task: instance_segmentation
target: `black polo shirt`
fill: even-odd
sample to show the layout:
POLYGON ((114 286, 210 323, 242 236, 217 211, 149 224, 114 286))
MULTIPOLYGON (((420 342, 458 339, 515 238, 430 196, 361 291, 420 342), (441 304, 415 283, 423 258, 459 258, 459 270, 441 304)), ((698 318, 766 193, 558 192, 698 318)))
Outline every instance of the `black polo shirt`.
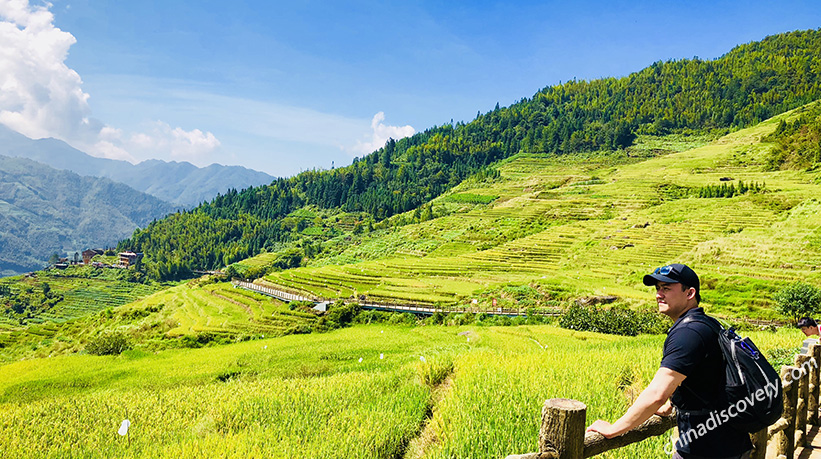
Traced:
POLYGON ((678 412, 677 421, 679 432, 678 451, 706 457, 728 457, 740 454, 752 448, 748 433, 718 423, 718 412, 728 407, 725 392, 725 366, 716 331, 706 321, 715 320, 704 314, 703 308, 699 307, 688 310, 679 318, 669 330, 664 345, 663 356, 660 366, 677 372, 687 376, 673 394, 671 400, 678 412), (710 411, 716 412, 710 422, 710 411))

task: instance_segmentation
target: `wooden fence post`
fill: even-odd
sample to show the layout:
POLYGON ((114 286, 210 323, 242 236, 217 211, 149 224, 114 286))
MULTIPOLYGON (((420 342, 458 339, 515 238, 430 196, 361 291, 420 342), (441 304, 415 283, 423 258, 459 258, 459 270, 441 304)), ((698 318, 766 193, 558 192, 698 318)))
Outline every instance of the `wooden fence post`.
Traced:
POLYGON ((821 372, 819 372, 819 365, 821 362, 821 345, 817 344, 813 344, 809 347, 810 365, 809 389, 808 402, 808 423, 812 425, 818 425, 819 397, 819 376, 821 372))
POLYGON ((797 354, 794 360, 797 371, 793 371, 792 377, 797 378, 798 390, 798 395, 796 404, 795 427, 796 431, 795 438, 796 447, 802 447, 806 445, 807 420, 808 408, 809 381, 810 377, 809 366, 811 366, 810 360, 810 356, 805 354, 797 354))
POLYGON ((542 423, 539 436, 539 451, 543 453, 556 452, 559 459, 583 459, 586 422, 586 405, 579 401, 560 398, 554 398, 546 401, 542 410, 542 423))
POLYGON ((773 439, 775 443, 777 457, 783 455, 788 458, 793 458, 795 454, 795 404, 797 400, 798 385, 797 381, 791 381, 791 371, 795 368, 790 366, 782 366, 781 371, 781 377, 784 391, 783 402, 783 412, 782 416, 786 422, 786 428, 778 433, 773 439))
POLYGON ((750 459, 765 459, 767 450, 768 438, 768 429, 766 428, 758 432, 749 435, 753 446, 753 450, 750 459))
POLYGON ((607 439, 597 432, 589 432, 585 434, 584 449, 584 458, 595 457, 607 451, 619 448, 635 443, 639 442, 651 437, 660 436, 675 426, 676 422, 676 416, 663 416, 653 415, 647 420, 635 428, 621 435, 607 439))

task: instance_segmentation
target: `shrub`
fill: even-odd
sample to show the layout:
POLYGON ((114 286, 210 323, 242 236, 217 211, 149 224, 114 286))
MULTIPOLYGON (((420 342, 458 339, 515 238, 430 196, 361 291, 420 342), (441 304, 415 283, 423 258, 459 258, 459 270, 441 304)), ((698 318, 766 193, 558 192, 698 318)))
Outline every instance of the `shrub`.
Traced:
POLYGON ((193 335, 186 335, 181 338, 180 342, 183 347, 190 348, 200 348, 211 342, 215 340, 216 336, 211 333, 206 332, 193 335))
POLYGON ((232 265, 227 266, 223 271, 224 275, 230 279, 230 278, 239 277, 239 273, 236 266, 232 264, 232 265))
POLYGON ((318 332, 325 332, 333 329, 338 327, 338 324, 332 321, 327 320, 325 316, 321 316, 314 324, 313 329, 318 332))
POLYGON ((441 325, 445 322, 446 318, 445 314, 441 312, 435 312, 429 317, 425 320, 426 323, 430 325, 441 325))
POLYGON ((119 312, 119 315, 127 320, 135 320, 143 318, 160 311, 164 306, 164 304, 159 304, 157 305, 150 305, 144 308, 136 309, 137 308, 119 312))
POLYGON ((606 309, 593 306, 585 306, 575 303, 564 312, 559 321, 559 325, 564 328, 581 331, 591 331, 600 333, 633 336, 644 333, 649 334, 656 334, 663 333, 667 328, 667 323, 658 313, 649 311, 635 311, 623 305, 616 305, 606 309))
POLYGON ((541 314, 537 314, 537 310, 534 308, 528 308, 526 312, 528 314, 524 318, 520 316, 519 319, 522 319, 524 323, 530 325, 551 323, 552 317, 547 315, 541 314))
POLYGON ((295 324, 287 328, 284 333, 287 335, 296 334, 310 334, 312 331, 311 327, 306 324, 295 324))
POLYGON ((766 356, 768 360, 774 368, 779 368, 784 365, 788 366, 793 365, 794 361, 795 355, 799 353, 801 349, 796 347, 797 348, 778 348, 772 349, 766 352, 766 356))
POLYGON ((751 331, 759 329, 752 324, 748 322, 741 320, 729 320, 728 323, 730 327, 739 332, 744 331, 751 331))
POLYGON ((472 323, 472 316, 469 320, 465 314, 457 313, 449 313, 447 316, 447 324, 450 326, 457 326, 466 325, 472 323))
POLYGON ((493 316, 491 320, 492 325, 503 326, 509 326, 513 325, 513 323, 512 319, 508 316, 493 316))
POLYGON ((821 289, 812 285, 798 281, 785 287, 774 295, 773 299, 776 303, 776 310, 796 321, 802 317, 811 317, 818 311, 821 304, 821 289))
POLYGON ((392 314, 387 312, 374 310, 364 310, 355 316, 354 322, 358 324, 383 323, 388 322, 392 314))
POLYGON ((311 301, 293 301, 288 304, 289 309, 293 311, 295 310, 303 312, 316 313, 317 311, 313 309, 316 304, 311 301))
POLYGON ((361 311, 361 308, 359 304, 355 303, 345 304, 347 303, 333 303, 329 308, 328 312, 326 315, 327 320, 337 323, 340 326, 350 325, 361 311))
POLYGON ((398 325, 414 325, 416 322, 416 317, 411 313, 392 313, 387 323, 398 325))
POLYGON ((107 332, 99 335, 91 340, 86 346, 86 352, 93 355, 118 355, 124 351, 131 348, 131 343, 127 336, 121 332, 107 332))
POLYGON ((267 274, 269 267, 265 266, 254 266, 246 269, 242 272, 242 276, 246 279, 251 280, 260 278, 266 274, 267 274))

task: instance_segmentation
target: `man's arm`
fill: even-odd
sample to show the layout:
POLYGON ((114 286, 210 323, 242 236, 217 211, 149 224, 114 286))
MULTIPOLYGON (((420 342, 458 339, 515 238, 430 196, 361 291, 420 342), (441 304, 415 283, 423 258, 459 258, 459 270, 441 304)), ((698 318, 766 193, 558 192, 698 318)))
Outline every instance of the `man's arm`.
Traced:
POLYGON ((623 416, 612 424, 603 420, 598 420, 588 427, 586 431, 596 431, 608 438, 620 435, 629 431, 636 427, 656 413, 669 399, 675 390, 687 376, 672 370, 663 367, 658 370, 653 379, 623 416))

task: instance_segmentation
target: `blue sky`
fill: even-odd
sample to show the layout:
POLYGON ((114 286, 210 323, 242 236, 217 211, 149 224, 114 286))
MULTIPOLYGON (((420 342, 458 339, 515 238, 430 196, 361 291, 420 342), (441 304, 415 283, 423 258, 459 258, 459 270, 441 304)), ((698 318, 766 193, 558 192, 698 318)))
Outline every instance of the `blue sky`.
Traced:
POLYGON ((0 0, 0 44, 0 82, 7 94, 0 98, 0 121, 32 137, 58 137, 93 155, 138 161, 151 158, 189 161, 202 167, 211 163, 242 165, 278 176, 290 176, 302 170, 344 165, 380 146, 388 136, 398 137, 452 121, 468 121, 498 104, 505 106, 561 81, 626 75, 659 60, 718 57, 737 45, 785 31, 821 28, 821 10, 816 1, 701 1, 697 2, 619 1, 466 2, 274 1, 121 1, 55 0, 50 4, 20 0, 0 0))

